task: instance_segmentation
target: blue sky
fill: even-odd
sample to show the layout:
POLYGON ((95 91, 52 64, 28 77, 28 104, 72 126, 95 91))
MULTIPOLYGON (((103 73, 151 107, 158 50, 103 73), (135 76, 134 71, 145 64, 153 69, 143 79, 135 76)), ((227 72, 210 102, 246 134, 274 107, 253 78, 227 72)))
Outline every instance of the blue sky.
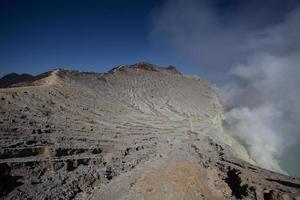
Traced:
MULTIPOLYGON (((223 73, 227 72, 230 64, 219 58, 205 59, 209 57, 205 53, 198 56, 203 62, 189 56, 190 51, 182 52, 174 46, 173 36, 169 30, 157 31, 160 21, 164 19, 164 8, 171 5, 176 5, 181 1, 149 0, 74 0, 0 0, 0 77, 10 72, 37 74, 58 67, 65 67, 85 71, 91 71, 104 72, 120 64, 131 64, 141 61, 145 61, 164 66, 174 65, 185 74, 196 74, 216 82, 222 82, 223 73), (216 64, 214 60, 221 60, 216 64)), ((239 18, 243 19, 248 28, 253 29, 260 26, 264 26, 282 19, 288 8, 295 4, 294 0, 283 1, 277 0, 260 2, 255 0, 250 4, 243 0, 192 0, 183 2, 187 5, 192 5, 196 2, 205 2, 205 6, 214 10, 214 14, 223 20, 224 25, 239 23, 234 19, 239 18), (241 16, 241 12, 246 13, 241 16)), ((202 48, 209 49, 214 46, 212 51, 221 54, 218 45, 207 43, 202 45, 202 48)), ((169 23, 176 24, 172 19, 163 26, 169 27, 169 23)), ((195 23, 195 30, 202 26, 195 23)), ((192 19, 187 18, 188 22, 194 23, 192 19)), ((233 55, 225 55, 230 59, 233 55)), ((214 41, 213 37, 207 41, 214 41)), ((233 51, 229 48, 228 52, 233 51)))
POLYGON ((13 71, 16 72, 23 72, 36 74, 57 67, 68 67, 74 69, 92 71, 105 71, 119 64, 134 63, 143 60, 160 64, 165 64, 167 61, 161 58, 161 52, 158 53, 149 43, 149 14, 154 7, 159 5, 160 1, 128 1, 124 0, 100 1, 48 1, 30 0, 26 1, 16 0, 0 1, 0 24, 1 28, 0 37, 0 75, 13 71))

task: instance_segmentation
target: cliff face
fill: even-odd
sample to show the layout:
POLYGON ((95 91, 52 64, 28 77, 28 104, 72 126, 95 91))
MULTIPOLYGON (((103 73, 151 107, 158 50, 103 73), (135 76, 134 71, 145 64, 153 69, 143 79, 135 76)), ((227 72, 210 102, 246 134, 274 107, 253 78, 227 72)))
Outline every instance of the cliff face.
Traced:
POLYGON ((183 76, 173 67, 163 68, 146 63, 140 63, 133 65, 119 66, 106 73, 101 74, 63 70, 56 70, 42 75, 11 88, 0 89, 0 128, 1 140, 0 165, 1 171, 0 196, 5 199, 46 199, 171 199, 288 199, 299 198, 300 180, 259 168, 251 159, 244 148, 228 135, 223 128, 224 116, 214 87, 208 82, 199 78, 183 76))

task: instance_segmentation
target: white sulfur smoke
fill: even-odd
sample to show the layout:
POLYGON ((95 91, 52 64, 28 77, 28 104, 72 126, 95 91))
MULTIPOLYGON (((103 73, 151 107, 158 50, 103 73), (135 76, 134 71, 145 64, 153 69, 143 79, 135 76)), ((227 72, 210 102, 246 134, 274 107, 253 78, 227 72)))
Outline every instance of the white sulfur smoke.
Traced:
MULTIPOLYGON (((258 0, 254 6, 249 3, 239 9, 242 11, 234 10, 224 14, 206 0, 199 1, 193 0, 189 1, 175 0, 166 2, 156 14, 154 20, 153 37, 163 38, 174 48, 204 69, 212 74, 208 77, 215 81, 224 83, 221 91, 228 121, 232 134, 238 138, 247 148, 253 158, 263 167, 281 172, 280 161, 285 158, 285 150, 294 145, 300 144, 300 40, 300 9, 297 3, 280 13, 268 13, 277 2, 277 8, 293 1, 266 1, 265 9, 259 7, 256 12, 256 6, 261 6, 258 0), (264 21, 267 17, 276 15, 268 20, 264 21)), ((296 148, 298 152, 289 152, 296 160, 300 150, 296 148)), ((300 171, 292 171, 293 175, 300 176, 300 171)), ((288 167, 285 167, 284 171, 289 171, 288 167)))
POLYGON ((299 46, 300 26, 300 10, 297 9, 288 14, 284 21, 274 26, 262 31, 262 37, 252 39, 251 43, 255 53, 249 55, 246 63, 238 65, 232 68, 231 73, 240 79, 244 83, 234 84, 230 84, 223 87, 223 96, 227 105, 234 108, 228 111, 227 118, 232 127, 232 132, 242 140, 247 146, 252 156, 264 167, 275 170, 280 168, 278 160, 282 157, 283 151, 286 146, 299 143, 300 139, 299 129, 300 109, 300 81, 299 77, 300 73, 300 50, 299 46))
POLYGON ((300 105, 299 101, 300 97, 300 81, 299 77, 300 73, 300 54, 294 54, 296 55, 278 56, 266 54, 262 54, 251 57, 249 62, 245 65, 239 65, 231 72, 245 82, 244 84, 229 84, 223 88, 223 96, 227 106, 233 107, 233 109, 228 109, 227 115, 227 119, 231 126, 232 133, 241 139, 245 143, 253 157, 264 167, 275 170, 279 169, 279 164, 278 160, 282 155, 284 148, 288 145, 298 144, 300 139, 298 123, 300 116, 300 105))
POLYGON ((250 153, 253 158, 262 166, 268 169, 276 170, 277 171, 281 171, 276 156, 279 156, 282 149, 281 138, 276 134, 272 128, 272 118, 274 118, 274 114, 281 115, 272 106, 268 105, 260 107, 251 110, 247 107, 234 108, 227 113, 227 120, 231 127, 231 132, 246 146, 250 153))

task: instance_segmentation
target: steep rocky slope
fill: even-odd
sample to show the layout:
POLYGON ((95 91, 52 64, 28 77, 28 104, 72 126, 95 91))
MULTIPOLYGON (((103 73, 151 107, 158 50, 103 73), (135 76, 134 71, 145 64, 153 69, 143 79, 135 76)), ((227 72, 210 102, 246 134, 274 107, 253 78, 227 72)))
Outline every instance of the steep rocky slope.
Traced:
POLYGON ((215 88, 207 81, 194 77, 183 76, 174 67, 162 68, 146 63, 139 63, 134 65, 119 66, 106 73, 100 74, 59 69, 40 75, 29 81, 17 84, 10 88, 0 89, 0 169, 0 196, 4 199, 243 199, 299 199, 300 180, 259 168, 251 159, 244 148, 226 133, 222 125, 224 119, 215 88))

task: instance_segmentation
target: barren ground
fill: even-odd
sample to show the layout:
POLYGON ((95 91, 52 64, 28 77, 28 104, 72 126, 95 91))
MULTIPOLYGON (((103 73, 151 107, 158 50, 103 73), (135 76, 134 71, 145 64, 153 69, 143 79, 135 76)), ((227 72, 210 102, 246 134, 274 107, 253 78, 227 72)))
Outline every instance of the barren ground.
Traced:
POLYGON ((103 74, 82 72, 61 69, 46 73, 29 82, 15 84, 8 88, 0 88, 0 174, 0 195, 2 199, 243 199, 300 199, 300 180, 260 168, 251 159, 244 148, 224 131, 222 109, 218 99, 216 90, 209 82, 196 77, 183 76, 174 68, 162 68, 146 63, 140 63, 135 65, 121 66, 103 74))

